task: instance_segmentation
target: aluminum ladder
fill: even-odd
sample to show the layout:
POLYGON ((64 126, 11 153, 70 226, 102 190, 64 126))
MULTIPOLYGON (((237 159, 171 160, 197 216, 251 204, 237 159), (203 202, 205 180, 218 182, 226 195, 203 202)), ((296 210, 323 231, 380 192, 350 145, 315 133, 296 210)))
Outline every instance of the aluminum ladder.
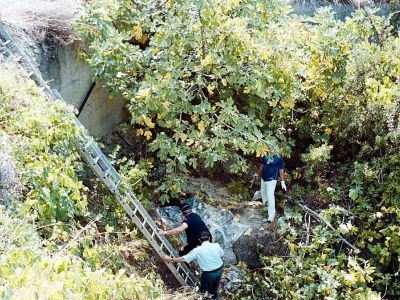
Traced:
MULTIPOLYGON (((124 191, 120 190, 121 177, 101 150, 89 132, 85 130, 79 135, 77 143, 77 149, 97 176, 108 188, 115 196, 136 225, 160 257, 166 256, 178 257, 176 250, 165 237, 158 234, 158 227, 145 209, 130 190, 124 191)), ((53 100, 63 100, 57 90, 50 88, 48 84, 44 81, 40 73, 12 38, 4 27, 0 21, 0 55, 7 57, 13 57, 23 68, 27 73, 26 75, 35 81, 42 90, 53 100)), ((182 286, 198 286, 198 279, 190 270, 186 264, 176 263, 165 263, 182 286)), ((80 122, 75 116, 75 121, 77 126, 84 128, 80 122)))

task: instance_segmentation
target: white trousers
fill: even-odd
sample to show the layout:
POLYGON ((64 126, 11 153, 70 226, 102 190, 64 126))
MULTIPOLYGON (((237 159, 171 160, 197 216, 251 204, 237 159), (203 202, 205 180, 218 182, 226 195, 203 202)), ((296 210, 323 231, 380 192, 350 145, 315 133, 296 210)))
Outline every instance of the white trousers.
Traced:
POLYGON ((275 205, 275 189, 277 184, 277 180, 265 181, 261 179, 261 189, 260 189, 262 201, 265 206, 267 203, 268 211, 268 220, 272 222, 274 220, 276 212, 275 205))

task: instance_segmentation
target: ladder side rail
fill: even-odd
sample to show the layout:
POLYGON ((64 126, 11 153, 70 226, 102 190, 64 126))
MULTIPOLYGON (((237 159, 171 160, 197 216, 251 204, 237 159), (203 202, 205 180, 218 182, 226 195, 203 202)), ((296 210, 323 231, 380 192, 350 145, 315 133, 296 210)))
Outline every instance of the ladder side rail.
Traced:
POLYGON ((10 47, 14 48, 13 50, 20 56, 22 61, 23 61, 23 67, 28 71, 33 73, 34 80, 38 83, 40 87, 42 87, 46 88, 48 92, 52 93, 50 89, 47 85, 43 78, 39 75, 34 66, 27 57, 26 55, 18 45, 5 29, 3 25, 0 22, 0 36, 2 36, 5 41, 5 42, 9 41, 9 45, 7 45, 10 49, 10 47))
MULTIPOLYGON (((162 236, 157 233, 158 227, 146 210, 144 208, 141 203, 137 200, 136 196, 130 191, 127 191, 126 194, 128 198, 138 210, 142 215, 142 218, 147 221, 152 230, 156 232, 156 234, 155 234, 158 238, 165 246, 165 247, 168 251, 167 250, 167 255, 175 257, 179 257, 178 253, 169 241, 165 236, 162 236)), ((187 266, 186 264, 181 264, 181 267, 186 276, 190 278, 194 285, 198 284, 197 283, 197 279, 196 278, 187 266)))
POLYGON ((96 143, 90 146, 92 147, 93 153, 98 159, 98 161, 95 161, 93 157, 91 156, 92 152, 91 152, 86 149, 82 149, 81 147, 81 150, 88 154, 88 158, 92 164, 96 164, 101 170, 102 172, 101 177, 106 180, 109 181, 113 181, 112 184, 116 184, 117 185, 121 182, 121 178, 119 174, 115 169, 108 159, 103 153, 96 143), (114 180, 111 180, 111 178, 114 178, 114 180))
MULTIPOLYGON (((99 159, 109 172, 120 182, 121 178, 119 174, 106 156, 99 147, 97 143, 90 139, 90 136, 85 132, 79 137, 81 141, 81 143, 77 146, 83 150, 84 151, 90 153, 89 149, 85 149, 85 142, 87 143, 91 143, 90 147, 93 151, 99 158, 99 159)), ((84 126, 79 122, 80 121, 76 122, 78 126, 84 126)), ((91 163, 94 163, 94 159, 92 160, 93 162, 91 163)), ((77 120, 79 119, 74 118, 77 120)))
MULTIPOLYGON (((101 179, 112 192, 114 190, 118 200, 130 216, 136 225, 160 256, 165 254, 166 251, 168 256, 179 257, 176 251, 169 241, 164 236, 160 236, 157 232, 158 227, 154 221, 135 196, 131 191, 127 191, 125 195, 135 208, 136 214, 124 199, 122 201, 116 186, 110 185, 108 181, 102 176, 104 170, 96 164, 92 163, 93 159, 87 151, 82 151, 81 149, 83 155, 89 163, 89 164, 92 169, 101 179), (152 232, 149 232, 143 224, 145 221, 150 227, 152 232), (161 241, 161 245, 157 243, 154 237, 155 235, 161 241), (140 213, 142 221, 137 217, 137 213, 140 213)), ((186 277, 185 283, 187 284, 188 278, 194 286, 198 283, 197 279, 185 264, 180 264, 180 268, 183 273, 183 275, 178 272, 177 269, 171 270, 175 275, 178 273, 181 278, 186 277)), ((173 268, 169 265, 169 269, 173 268)), ((178 278, 179 281, 182 281, 178 278)))
POLYGON ((126 194, 127 197, 135 207, 137 207, 139 212, 142 214, 142 218, 147 221, 147 222, 152 229, 152 230, 156 232, 157 237, 163 242, 170 253, 167 253, 175 257, 178 257, 178 253, 166 237, 164 236, 159 235, 157 232, 159 228, 152 218, 137 199, 135 195, 129 191, 127 191, 126 194))
MULTIPOLYGON (((117 192, 115 195, 120 203, 124 208, 135 224, 137 226, 142 229, 141 230, 141 231, 158 254, 161 258, 164 254, 164 251, 163 251, 152 237, 150 232, 144 227, 142 225, 139 218, 136 215, 132 209, 129 205, 119 193, 117 192)), ((167 266, 177 279, 180 283, 183 286, 187 286, 188 284, 181 274, 180 274, 172 263, 166 263, 167 266)))
MULTIPOLYGON (((149 233, 145 235, 149 242, 158 246, 161 250, 161 254, 165 255, 165 253, 169 256, 178 257, 175 249, 165 237, 158 234, 157 231, 158 228, 151 218, 147 213, 147 212, 139 202, 137 206, 133 204, 136 209, 136 217, 138 213, 142 216, 136 220, 138 221, 137 225, 142 232, 144 231, 149 233), (154 235, 143 225, 146 223, 149 225, 150 229, 154 234, 154 235), (162 244, 158 244, 154 237, 155 235, 162 244), (150 222, 153 222, 154 226, 151 226, 150 222), (145 214, 142 213, 145 212, 145 214)), ((190 282, 194 286, 198 285, 198 281, 197 279, 187 266, 186 264, 182 263, 175 263, 179 265, 176 269, 180 276, 184 277, 186 282, 190 282)), ((128 199, 132 203, 131 195, 127 192, 125 195, 128 199)))

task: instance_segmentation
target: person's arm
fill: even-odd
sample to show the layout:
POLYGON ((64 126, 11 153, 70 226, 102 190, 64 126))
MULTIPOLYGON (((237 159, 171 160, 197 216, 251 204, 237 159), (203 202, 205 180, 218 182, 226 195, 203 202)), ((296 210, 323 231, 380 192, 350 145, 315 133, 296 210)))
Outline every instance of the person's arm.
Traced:
POLYGON ((261 175, 262 171, 262 166, 263 168, 262 163, 257 169, 253 176, 253 178, 250 183, 251 183, 251 184, 250 188, 253 185, 256 179, 257 178, 261 175))
POLYGON ((180 225, 180 226, 170 230, 160 230, 157 232, 161 235, 176 235, 182 232, 188 228, 188 226, 186 222, 185 222, 180 225))
POLYGON ((184 258, 182 257, 175 258, 169 257, 166 256, 166 257, 161 258, 161 261, 164 262, 172 262, 181 263, 185 262, 184 258))
POLYGON ((283 189, 286 193, 287 189, 285 182, 285 178, 284 167, 285 166, 284 162, 282 158, 280 158, 281 162, 280 161, 279 172, 280 180, 282 189, 283 189))
POLYGON ((184 262, 189 263, 196 259, 197 257, 198 250, 195 248, 187 254, 181 257, 176 258, 168 257, 168 256, 161 258, 161 261, 164 262, 173 262, 182 263, 184 262))
POLYGON ((263 165, 261 163, 260 165, 256 171, 256 173, 254 175, 260 176, 262 172, 263 165))
POLYGON ((284 175, 284 169, 280 169, 279 172, 280 180, 282 181, 286 180, 284 178, 285 173, 284 175))

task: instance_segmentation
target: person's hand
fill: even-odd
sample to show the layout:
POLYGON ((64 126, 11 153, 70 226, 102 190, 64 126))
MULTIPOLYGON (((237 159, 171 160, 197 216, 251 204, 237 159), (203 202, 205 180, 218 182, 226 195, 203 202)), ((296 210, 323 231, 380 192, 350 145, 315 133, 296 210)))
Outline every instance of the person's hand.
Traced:
POLYGON ((166 257, 162 257, 159 259, 163 262, 171 262, 171 258, 167 256, 166 257))
POLYGON ((286 192, 287 191, 287 187, 286 186, 285 181, 281 181, 281 185, 282 189, 286 192))
POLYGON ((252 187, 255 182, 255 181, 258 177, 258 175, 256 172, 253 176, 253 178, 250 182, 250 189, 252 187))
POLYGON ((159 235, 166 235, 166 231, 165 231, 161 229, 159 229, 158 232, 159 235))

